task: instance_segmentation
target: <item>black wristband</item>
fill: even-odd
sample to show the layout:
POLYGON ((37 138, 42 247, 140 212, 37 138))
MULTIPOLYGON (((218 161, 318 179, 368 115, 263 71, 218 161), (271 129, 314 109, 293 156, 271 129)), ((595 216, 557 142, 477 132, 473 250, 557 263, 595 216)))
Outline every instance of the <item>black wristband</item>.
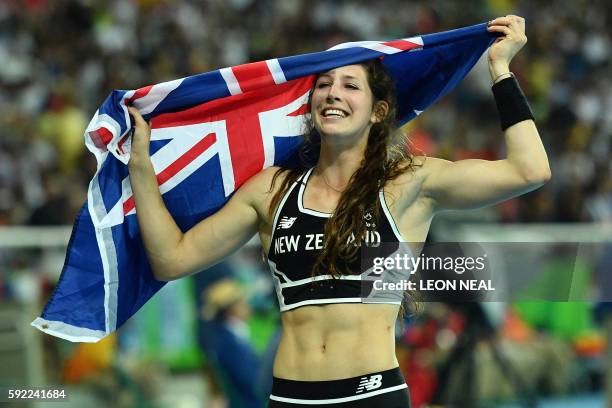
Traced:
POLYGON ((502 131, 515 124, 524 120, 535 119, 526 98, 513 75, 496 83, 492 87, 493 94, 498 109, 501 127, 502 131))

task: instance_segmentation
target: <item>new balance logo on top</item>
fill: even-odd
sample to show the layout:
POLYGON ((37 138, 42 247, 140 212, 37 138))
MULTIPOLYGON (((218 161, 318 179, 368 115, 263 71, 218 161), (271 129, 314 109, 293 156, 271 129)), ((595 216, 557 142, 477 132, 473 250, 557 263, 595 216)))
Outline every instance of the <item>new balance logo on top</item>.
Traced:
POLYGON ((298 217, 291 217, 283 216, 279 222, 277 227, 277 231, 279 229, 288 229, 293 225, 297 218, 298 217))
POLYGON ((365 390, 370 391, 374 390, 378 388, 382 385, 382 374, 377 374, 369 377, 362 377, 356 392, 357 395, 365 390))

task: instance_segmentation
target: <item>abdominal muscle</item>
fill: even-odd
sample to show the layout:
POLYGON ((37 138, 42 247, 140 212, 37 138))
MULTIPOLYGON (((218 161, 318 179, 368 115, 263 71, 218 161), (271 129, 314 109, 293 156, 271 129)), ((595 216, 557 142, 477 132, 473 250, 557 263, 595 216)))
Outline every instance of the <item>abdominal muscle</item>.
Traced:
POLYGON ((273 375, 278 378, 308 381, 342 379, 398 367, 395 351, 395 323, 399 309, 399 305, 379 304, 349 304, 308 305, 282 313, 282 333, 273 368, 273 375))
MULTIPOLYGON (((307 381, 323 381, 354 377, 369 373, 391 369, 399 366, 395 353, 395 325, 400 305, 382 304, 345 303, 305 306, 281 313, 282 333, 273 368, 273 375, 278 378, 307 381)), ((385 192, 390 192, 395 199, 388 201, 394 219, 399 220, 398 227, 406 242, 424 242, 431 220, 431 213, 428 206, 417 200, 420 189, 420 177, 413 180, 409 174, 408 182, 385 186, 385 192)), ((263 248, 269 248, 272 230, 272 220, 264 215, 265 222, 260 224, 259 233, 263 248)), ((269 201, 260 209, 259 214, 268 214, 269 201)), ((420 249, 413 252, 418 255, 420 249)))

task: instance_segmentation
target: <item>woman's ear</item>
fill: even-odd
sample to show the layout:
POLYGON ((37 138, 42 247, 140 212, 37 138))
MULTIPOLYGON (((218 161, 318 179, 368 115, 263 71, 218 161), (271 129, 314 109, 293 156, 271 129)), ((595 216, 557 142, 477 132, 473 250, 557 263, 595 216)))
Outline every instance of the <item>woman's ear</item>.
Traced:
POLYGON ((389 105, 387 101, 377 101, 374 105, 371 118, 372 123, 379 123, 383 121, 386 117, 389 111, 389 105))

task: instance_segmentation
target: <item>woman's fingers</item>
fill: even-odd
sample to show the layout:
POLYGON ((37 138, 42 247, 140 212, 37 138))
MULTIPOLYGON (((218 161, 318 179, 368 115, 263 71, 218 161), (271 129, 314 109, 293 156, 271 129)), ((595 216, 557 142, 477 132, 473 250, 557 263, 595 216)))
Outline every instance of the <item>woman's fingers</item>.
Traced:
POLYGON ((128 110, 130 114, 131 115, 132 115, 135 121, 135 125, 138 127, 145 126, 147 126, 147 123, 142 116, 139 111, 139 110, 132 106, 128 106, 128 110))
POLYGON ((488 56, 490 63, 509 63, 516 54, 523 46, 527 42, 527 38, 525 34, 525 22, 524 18, 514 15, 507 15, 507 16, 495 18, 488 23, 487 28, 487 32, 497 32, 501 34, 493 43, 489 49, 488 56))
POLYGON ((489 21, 488 25, 490 26, 499 25, 509 26, 511 24, 511 20, 509 18, 505 17, 499 17, 489 21))
POLYGON ((525 19, 519 16, 511 15, 504 17, 499 17, 490 21, 488 24, 487 31, 492 32, 499 32, 505 34, 507 38, 511 38, 519 42, 526 43, 527 39, 525 35, 525 19))
POLYGON ((525 19, 522 17, 514 15, 508 15, 504 17, 499 17, 494 19, 489 22, 489 25, 504 25, 508 26, 514 24, 524 27, 525 23, 525 19))
POLYGON ((499 32, 503 33, 507 35, 510 35, 514 32, 509 27, 498 25, 494 25, 496 26, 491 26, 487 27, 487 30, 490 32, 499 32))
MULTIPOLYGON (((490 21, 487 28, 495 27, 504 26, 509 28, 517 34, 524 35, 525 29, 525 19, 519 16, 509 15, 510 16, 496 18, 490 21)), ((493 31, 499 31, 498 29, 493 31)))
POLYGON ((132 137, 132 141, 130 157, 130 161, 131 165, 137 165, 133 163, 137 163, 140 162, 139 158, 146 157, 149 155, 149 144, 151 132, 151 125, 145 121, 138 109, 129 105, 128 110, 134 121, 134 131, 132 137))
POLYGON ((131 116, 134 118, 135 132, 134 132, 137 138, 140 138, 140 135, 148 140, 150 136, 151 128, 151 124, 149 120, 149 122, 145 121, 138 109, 134 107, 130 106, 129 105, 128 110, 131 116))

